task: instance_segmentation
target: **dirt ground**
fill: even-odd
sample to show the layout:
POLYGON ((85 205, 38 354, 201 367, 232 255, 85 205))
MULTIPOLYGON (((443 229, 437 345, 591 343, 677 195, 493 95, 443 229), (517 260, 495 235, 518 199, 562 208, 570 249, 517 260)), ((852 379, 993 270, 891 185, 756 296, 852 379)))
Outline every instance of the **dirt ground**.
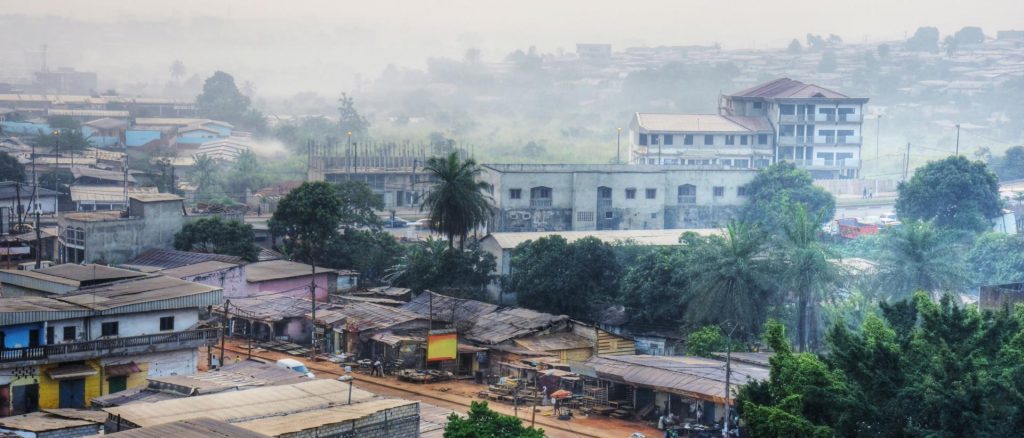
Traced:
MULTIPOLYGON (((649 438, 660 437, 664 433, 645 424, 604 417, 588 417, 577 415, 567 422, 551 417, 551 407, 538 407, 535 419, 531 418, 530 406, 519 406, 518 410, 511 405, 498 402, 490 402, 488 407, 508 415, 517 415, 529 426, 534 419, 537 427, 543 428, 549 437, 615 437, 628 438, 633 432, 640 432, 649 438)), ((477 393, 486 389, 486 385, 479 385, 466 380, 424 384, 417 384, 399 381, 393 377, 372 377, 367 374, 353 372, 356 387, 382 395, 420 401, 459 412, 467 412, 471 401, 478 401, 477 393)), ((319 378, 335 378, 344 373, 339 365, 324 361, 311 362, 308 358, 296 358, 303 361, 319 378)), ((227 363, 247 358, 245 341, 228 340, 225 353, 227 363)), ((254 349, 253 356, 269 360, 294 357, 283 353, 254 349)), ((200 369, 205 369, 206 350, 200 350, 200 369)), ((213 349, 216 356, 220 356, 219 343, 213 349)))

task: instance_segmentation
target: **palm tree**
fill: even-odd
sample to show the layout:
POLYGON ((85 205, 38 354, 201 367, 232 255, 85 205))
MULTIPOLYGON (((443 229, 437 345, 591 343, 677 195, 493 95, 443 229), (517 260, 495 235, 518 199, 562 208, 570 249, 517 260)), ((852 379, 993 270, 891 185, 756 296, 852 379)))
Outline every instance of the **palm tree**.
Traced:
POLYGON ((966 282, 966 276, 960 254, 948 236, 943 234, 929 222, 908 222, 896 229, 883 240, 877 280, 880 286, 888 289, 890 298, 901 299, 910 297, 913 292, 920 290, 933 294, 939 292, 957 292, 966 282))
POLYGON ((196 186, 196 194, 204 193, 211 189, 215 183, 215 174, 217 171, 217 164, 213 158, 205 154, 195 155, 192 171, 192 181, 196 186))
POLYGON ((169 68, 170 74, 172 78, 176 81, 185 76, 186 72, 185 66, 183 62, 179 60, 174 60, 169 68))
POLYGON ((813 220, 807 212, 803 205, 798 203, 790 211, 789 220, 783 224, 782 243, 784 251, 785 269, 782 277, 785 284, 795 293, 797 300, 797 324, 798 344, 800 351, 807 351, 809 330, 812 345, 817 345, 819 320, 818 315, 822 300, 829 289, 840 282, 840 271, 829 259, 833 254, 818 241, 819 220, 813 220), (808 312, 812 317, 808 321, 808 312))
POLYGON ((775 286, 772 280, 772 262, 767 253, 767 236, 741 223, 733 223, 728 226, 726 236, 710 238, 707 245, 692 249, 703 254, 690 254, 694 264, 688 267, 695 275, 688 299, 687 316, 698 323, 718 323, 730 320, 747 332, 756 331, 764 321, 767 308, 774 297, 775 286))
POLYGON ((460 160, 456 152, 452 152, 446 157, 433 157, 428 160, 425 167, 426 172, 436 178, 437 182, 427 194, 421 207, 428 210, 431 228, 447 236, 449 248, 453 248, 455 235, 460 237, 460 249, 464 246, 466 236, 470 230, 485 224, 490 214, 490 201, 484 191, 489 187, 487 183, 478 180, 481 170, 474 159, 460 160))

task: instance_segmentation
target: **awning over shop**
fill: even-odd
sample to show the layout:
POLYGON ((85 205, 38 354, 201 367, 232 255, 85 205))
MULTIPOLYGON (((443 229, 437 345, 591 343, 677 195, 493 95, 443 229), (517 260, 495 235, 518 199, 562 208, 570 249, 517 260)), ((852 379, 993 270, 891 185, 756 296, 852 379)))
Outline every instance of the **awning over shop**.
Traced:
POLYGON ((125 376, 142 371, 133 361, 125 364, 118 364, 106 365, 104 372, 107 377, 114 377, 125 376))
POLYGON ((49 377, 54 380, 61 380, 82 378, 98 374, 98 371, 90 366, 86 365, 63 365, 48 371, 49 377))

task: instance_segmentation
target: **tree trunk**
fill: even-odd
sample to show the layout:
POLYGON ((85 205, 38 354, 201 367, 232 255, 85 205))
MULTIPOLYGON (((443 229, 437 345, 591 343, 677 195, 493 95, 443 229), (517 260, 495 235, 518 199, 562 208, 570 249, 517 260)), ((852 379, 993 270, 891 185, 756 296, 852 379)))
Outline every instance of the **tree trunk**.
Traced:
POLYGON ((809 325, 809 338, 808 343, 811 351, 818 351, 820 343, 820 303, 816 302, 811 303, 809 313, 810 314, 808 323, 809 325))
POLYGON ((797 324, 798 344, 799 351, 802 352, 806 351, 806 340, 807 312, 808 303, 805 294, 800 293, 798 300, 798 320, 797 324))

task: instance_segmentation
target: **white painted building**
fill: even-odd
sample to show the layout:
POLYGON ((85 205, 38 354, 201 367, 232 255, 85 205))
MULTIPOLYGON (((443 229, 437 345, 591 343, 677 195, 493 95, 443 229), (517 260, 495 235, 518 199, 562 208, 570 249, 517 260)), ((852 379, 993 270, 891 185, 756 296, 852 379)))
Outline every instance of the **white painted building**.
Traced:
POLYGON ((774 156, 774 133, 771 125, 765 118, 715 115, 711 114, 667 114, 635 113, 629 127, 629 155, 631 164, 700 166, 705 165, 719 165, 729 168, 762 168, 772 164, 774 156))
MULTIPOLYGON (((33 214, 38 211, 42 214, 54 214, 57 210, 57 192, 40 186, 36 187, 29 184, 6 181, 0 183, 0 210, 4 216, 5 222, 8 212, 20 212, 24 214, 33 214)), ((29 223, 32 219, 26 219, 29 223)))

